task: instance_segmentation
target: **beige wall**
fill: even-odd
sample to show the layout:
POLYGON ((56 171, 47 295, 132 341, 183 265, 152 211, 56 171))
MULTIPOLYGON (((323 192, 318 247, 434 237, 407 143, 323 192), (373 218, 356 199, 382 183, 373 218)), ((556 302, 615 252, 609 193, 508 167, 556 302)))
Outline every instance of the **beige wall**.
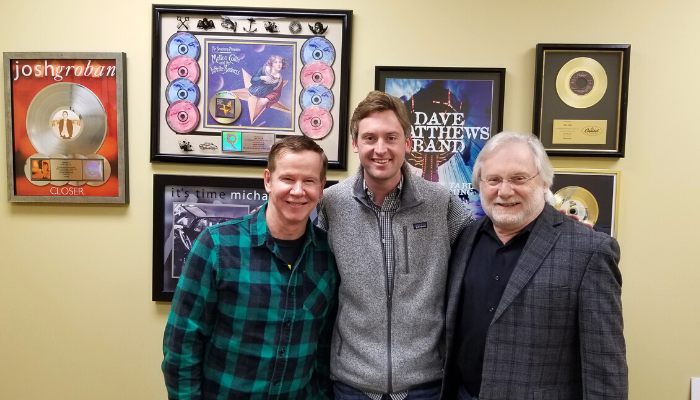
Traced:
MULTIPOLYGON (((623 295, 632 399, 689 399, 689 377, 700 376, 700 266, 695 256, 700 213, 693 201, 700 197, 700 136, 697 122, 700 88, 698 40, 700 36, 700 3, 696 0, 651 1, 647 0, 420 0, 392 1, 370 0, 273 2, 268 0, 231 2, 209 0, 211 5, 354 9, 350 102, 352 108, 373 86, 375 65, 507 67, 504 127, 509 130, 530 131, 536 43, 632 43, 626 159, 555 159, 555 167, 614 168, 622 171, 618 238, 622 248, 623 295)), ((127 52, 129 157, 131 205, 123 206, 12 204, 6 202, 6 174, 0 176, 0 399, 165 399, 165 391, 160 371, 162 334, 170 304, 151 303, 152 174, 161 173, 261 176, 262 169, 149 163, 151 3, 137 0, 83 1, 0 0, 0 51, 118 51, 127 52)), ((0 125, 0 153, 5 157, 5 124, 0 125)), ((333 172, 329 178, 343 179, 348 172, 333 172)), ((350 154, 350 171, 358 165, 354 154, 350 154)))

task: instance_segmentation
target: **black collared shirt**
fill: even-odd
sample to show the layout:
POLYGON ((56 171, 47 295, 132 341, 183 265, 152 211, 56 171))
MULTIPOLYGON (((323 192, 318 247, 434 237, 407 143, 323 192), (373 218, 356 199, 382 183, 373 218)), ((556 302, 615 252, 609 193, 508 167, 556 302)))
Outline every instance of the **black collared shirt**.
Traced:
POLYGON ((512 273, 523 250, 536 219, 504 245, 498 237, 490 220, 486 221, 476 236, 474 245, 463 280, 463 286, 461 302, 461 319, 458 327, 457 338, 458 352, 457 363, 463 384, 471 396, 478 396, 481 383, 485 345, 488 329, 512 273))

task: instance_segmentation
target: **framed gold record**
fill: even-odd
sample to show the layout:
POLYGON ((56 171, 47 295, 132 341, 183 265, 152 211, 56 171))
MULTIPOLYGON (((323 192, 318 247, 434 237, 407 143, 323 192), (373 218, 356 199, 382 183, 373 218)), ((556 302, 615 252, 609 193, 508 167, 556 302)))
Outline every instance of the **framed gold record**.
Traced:
POLYGON ((577 169, 555 168, 554 180, 551 190, 554 194, 555 202, 553 206, 568 215, 575 215, 580 220, 592 225, 594 230, 602 232, 617 238, 617 220, 619 200, 620 176, 620 171, 597 169, 577 169))
POLYGON ((581 156, 624 157, 629 74, 630 45, 624 44, 609 45, 537 44, 537 53, 533 121, 533 133, 539 137, 549 155, 581 156))

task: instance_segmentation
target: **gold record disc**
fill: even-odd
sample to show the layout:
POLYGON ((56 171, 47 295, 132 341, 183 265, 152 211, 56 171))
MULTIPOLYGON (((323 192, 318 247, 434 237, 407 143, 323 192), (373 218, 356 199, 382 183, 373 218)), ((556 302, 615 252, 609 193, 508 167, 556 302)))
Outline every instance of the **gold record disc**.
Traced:
POLYGON ((606 72, 600 63, 592 58, 584 57, 579 57, 568 61, 560 70, 556 79, 556 90, 561 100, 566 104, 574 108, 582 109, 590 107, 598 103, 603 97, 606 91, 608 81, 606 72))
POLYGON ((568 215, 574 215, 578 217, 579 221, 589 223, 594 226, 599 215, 599 210, 597 202, 594 196, 587 190, 581 187, 575 186, 568 186, 557 191, 554 196, 555 200, 554 208, 564 212, 568 215))

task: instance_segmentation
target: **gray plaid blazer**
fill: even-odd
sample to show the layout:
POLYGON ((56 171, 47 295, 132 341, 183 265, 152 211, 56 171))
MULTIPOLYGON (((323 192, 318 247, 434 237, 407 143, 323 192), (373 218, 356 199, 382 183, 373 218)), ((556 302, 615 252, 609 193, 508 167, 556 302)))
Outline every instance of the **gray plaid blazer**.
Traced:
MULTIPOLYGON (((628 377, 621 302, 621 276, 618 266, 620 255, 618 243, 614 238, 589 228, 547 205, 535 224, 506 288, 489 328, 486 340, 480 400, 628 399, 628 377)), ((485 217, 466 228, 454 244, 448 278, 446 321, 446 361, 442 400, 453 400, 460 382, 456 365, 455 332, 461 312, 459 308, 463 279, 477 232, 484 225, 485 217)))

